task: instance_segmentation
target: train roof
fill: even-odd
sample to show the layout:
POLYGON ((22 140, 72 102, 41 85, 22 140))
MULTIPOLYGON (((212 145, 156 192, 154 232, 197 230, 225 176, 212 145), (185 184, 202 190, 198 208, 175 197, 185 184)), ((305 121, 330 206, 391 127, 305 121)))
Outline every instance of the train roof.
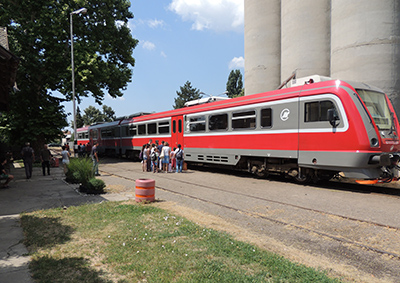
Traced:
POLYGON ((87 131, 89 128, 89 126, 83 126, 85 127, 77 128, 77 132, 87 131))
POLYGON ((110 122, 98 123, 90 126, 91 129, 101 128, 105 128, 111 126, 109 127, 114 126, 115 126, 120 124, 122 120, 117 120, 110 122))

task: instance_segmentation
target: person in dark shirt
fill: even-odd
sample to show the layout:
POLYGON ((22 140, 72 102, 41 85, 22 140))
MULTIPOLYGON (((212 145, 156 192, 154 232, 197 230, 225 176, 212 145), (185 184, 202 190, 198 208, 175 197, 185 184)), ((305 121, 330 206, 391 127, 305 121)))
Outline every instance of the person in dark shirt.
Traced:
POLYGON ((45 169, 47 166, 47 171, 49 176, 50 174, 50 159, 52 156, 49 149, 48 148, 47 144, 45 144, 43 149, 40 154, 40 158, 42 163, 43 176, 45 176, 45 169))

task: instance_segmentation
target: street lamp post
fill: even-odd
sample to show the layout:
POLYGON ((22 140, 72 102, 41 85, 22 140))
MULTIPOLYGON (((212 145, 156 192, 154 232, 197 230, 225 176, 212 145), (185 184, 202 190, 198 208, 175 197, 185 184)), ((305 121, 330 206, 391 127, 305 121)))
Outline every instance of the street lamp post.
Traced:
POLYGON ((75 141, 77 140, 76 123, 76 112, 75 93, 75 85, 74 66, 74 59, 73 42, 74 44, 73 35, 73 15, 75 14, 86 13, 88 9, 84 8, 81 8, 81 9, 74 11, 70 13, 70 26, 71 46, 71 53, 72 81, 72 91, 73 107, 73 111, 74 131, 74 149, 75 147, 75 141))

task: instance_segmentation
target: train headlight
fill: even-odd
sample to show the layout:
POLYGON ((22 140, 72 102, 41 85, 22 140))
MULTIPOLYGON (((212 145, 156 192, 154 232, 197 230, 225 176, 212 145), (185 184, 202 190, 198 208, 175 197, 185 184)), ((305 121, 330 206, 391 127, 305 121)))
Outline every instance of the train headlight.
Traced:
POLYGON ((379 147, 379 143, 378 139, 374 138, 372 138, 370 142, 371 142, 371 146, 374 147, 379 147))

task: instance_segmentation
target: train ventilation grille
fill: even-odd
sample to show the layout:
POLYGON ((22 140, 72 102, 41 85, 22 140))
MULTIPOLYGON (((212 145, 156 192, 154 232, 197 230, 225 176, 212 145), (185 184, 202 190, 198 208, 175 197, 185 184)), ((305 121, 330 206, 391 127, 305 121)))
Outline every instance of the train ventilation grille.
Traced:
POLYGON ((228 157, 226 156, 216 156, 208 155, 206 156, 202 155, 198 155, 198 159, 199 161, 203 161, 218 162, 228 162, 228 157))

